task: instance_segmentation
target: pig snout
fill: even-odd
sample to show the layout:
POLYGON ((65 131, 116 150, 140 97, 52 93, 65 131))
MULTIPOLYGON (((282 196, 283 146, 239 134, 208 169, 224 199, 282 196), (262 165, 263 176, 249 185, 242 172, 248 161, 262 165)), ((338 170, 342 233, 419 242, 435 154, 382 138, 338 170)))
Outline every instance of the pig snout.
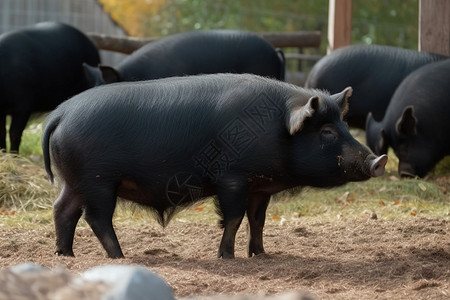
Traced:
POLYGON ((405 162, 400 160, 399 163, 398 168, 398 172, 402 178, 414 178, 418 175, 412 164, 405 162))
POLYGON ((387 164, 388 156, 385 154, 380 156, 372 158, 369 160, 370 170, 370 175, 373 177, 378 177, 384 174, 385 168, 386 162, 387 164))

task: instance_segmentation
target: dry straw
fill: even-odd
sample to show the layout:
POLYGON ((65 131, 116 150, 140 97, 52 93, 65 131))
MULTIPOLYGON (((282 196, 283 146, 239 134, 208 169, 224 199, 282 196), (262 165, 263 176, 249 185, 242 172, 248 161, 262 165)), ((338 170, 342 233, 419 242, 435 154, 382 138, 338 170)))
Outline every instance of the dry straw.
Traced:
POLYGON ((8 211, 21 211, 41 209, 47 209, 51 207, 58 194, 58 188, 49 182, 42 166, 37 165, 26 158, 5 153, 0 153, 0 209, 8 211))

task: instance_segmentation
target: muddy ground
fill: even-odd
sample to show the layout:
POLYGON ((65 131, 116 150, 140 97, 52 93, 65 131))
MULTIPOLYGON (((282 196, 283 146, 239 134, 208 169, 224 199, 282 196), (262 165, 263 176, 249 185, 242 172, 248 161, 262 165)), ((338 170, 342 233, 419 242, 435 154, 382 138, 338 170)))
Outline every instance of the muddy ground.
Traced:
POLYGON ((40 225, 34 229, 0 227, 0 267, 3 268, 23 262, 30 261, 52 268, 63 265, 71 272, 78 273, 91 267, 103 264, 140 264, 159 274, 173 287, 176 297, 216 295, 221 294, 276 294, 291 291, 308 291, 323 299, 450 299, 450 222, 445 220, 413 217, 397 220, 372 219, 369 215, 350 219, 322 220, 318 217, 312 218, 302 217, 284 221, 270 220, 265 228, 264 242, 267 254, 246 258, 246 225, 241 226, 236 243, 236 260, 217 259, 216 254, 222 231, 217 225, 192 222, 176 218, 164 229, 153 221, 136 225, 118 226, 117 233, 126 258, 113 260, 108 258, 90 229, 86 227, 77 228, 74 247, 75 258, 53 256, 55 239, 52 225, 40 225))

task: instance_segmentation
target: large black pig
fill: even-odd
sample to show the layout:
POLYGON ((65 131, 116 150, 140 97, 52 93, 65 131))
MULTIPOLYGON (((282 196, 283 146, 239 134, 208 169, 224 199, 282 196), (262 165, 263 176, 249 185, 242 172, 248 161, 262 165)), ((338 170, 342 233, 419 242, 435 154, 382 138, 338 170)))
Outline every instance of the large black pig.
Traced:
POLYGON ((62 191, 54 206, 57 253, 64 255, 73 255, 72 245, 76 225, 82 213, 110 257, 123 257, 122 252, 113 229, 112 218, 118 196, 151 207, 156 211, 161 223, 165 225, 177 209, 207 196, 217 195, 217 207, 223 218, 224 233, 219 248, 219 257, 234 258, 235 235, 246 212, 250 224, 249 255, 264 253, 262 237, 266 209, 271 195, 280 191, 302 185, 325 187, 340 185, 350 181, 359 181, 383 174, 387 156, 378 157, 351 136, 342 119, 347 109, 347 99, 351 93, 351 87, 334 96, 315 90, 307 90, 279 81, 249 74, 214 74, 209 75, 178 77, 149 81, 121 83, 101 86, 79 94, 61 105, 49 115, 43 137, 43 149, 46 171, 53 181, 50 156, 64 184, 62 191))
POLYGON ((390 145, 399 159, 398 173, 404 177, 425 176, 441 159, 450 154, 450 59, 424 66, 410 74, 400 85, 395 92, 382 121, 377 123, 370 114, 367 119, 366 132, 367 145, 377 154, 386 153, 390 145))
POLYGON ((390 100, 398 86, 407 75, 423 65, 449 57, 436 54, 418 52, 413 50, 399 48, 390 46, 372 45, 352 45, 335 50, 315 64, 309 75, 305 84, 307 88, 327 89, 330 93, 335 93, 350 85, 354 90, 349 103, 349 111, 346 116, 346 120, 350 126, 364 129, 367 115, 370 111, 375 119, 379 122, 383 117, 390 100))
POLYGON ((52 110, 59 104, 70 97, 88 88, 89 84, 84 74, 83 63, 98 65, 100 61, 98 50, 94 44, 80 31, 66 24, 50 22, 46 22, 0 35, 0 149, 6 149, 6 116, 11 114, 12 118, 9 134, 11 143, 10 148, 11 152, 18 152, 22 133, 32 112, 52 110))
POLYGON ((220 73, 249 73, 284 80, 285 66, 284 56, 281 50, 274 49, 272 45, 259 35, 252 32, 232 30, 204 30, 175 34, 155 41, 145 45, 126 58, 114 68, 107 66, 101 66, 94 68, 87 66, 88 76, 93 85, 124 81, 135 81, 155 79, 177 76, 220 73))

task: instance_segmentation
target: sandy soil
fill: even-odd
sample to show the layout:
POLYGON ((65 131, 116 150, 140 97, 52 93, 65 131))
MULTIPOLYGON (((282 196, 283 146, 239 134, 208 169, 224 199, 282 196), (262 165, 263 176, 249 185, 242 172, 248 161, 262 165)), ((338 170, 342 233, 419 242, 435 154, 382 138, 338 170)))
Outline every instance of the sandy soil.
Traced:
POLYGON ((77 273, 100 264, 140 264, 161 275, 173 288, 177 297, 214 295, 221 294, 274 294, 292 291, 308 291, 323 299, 450 299, 450 221, 414 217, 398 220, 388 220, 372 219, 368 216, 355 219, 343 219, 332 221, 324 221, 317 218, 296 218, 283 223, 270 220, 265 229, 265 246, 267 254, 246 258, 246 224, 242 225, 237 237, 236 260, 217 259, 216 254, 222 231, 218 226, 174 220, 164 230, 154 221, 145 224, 117 227, 117 234, 126 258, 114 260, 108 258, 90 228, 77 228, 74 247, 75 258, 59 257, 54 255, 54 233, 51 224, 32 229, 0 227, 0 267, 3 268, 23 262, 30 261, 52 268, 63 265, 71 272, 77 273))

